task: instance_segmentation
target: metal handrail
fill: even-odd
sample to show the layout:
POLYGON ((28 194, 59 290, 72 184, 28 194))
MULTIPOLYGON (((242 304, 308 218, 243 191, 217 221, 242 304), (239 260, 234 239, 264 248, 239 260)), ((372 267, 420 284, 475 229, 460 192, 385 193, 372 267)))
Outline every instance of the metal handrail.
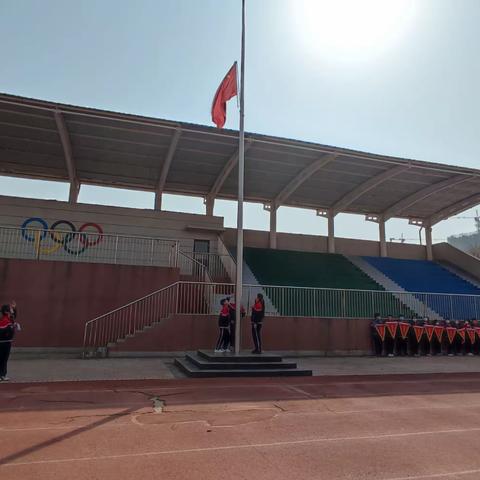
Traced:
POLYGON ((178 254, 185 258, 193 264, 195 264, 200 267, 203 271, 204 281, 211 283, 212 283, 212 280, 209 274, 207 267, 199 261, 191 257, 184 252, 179 250, 178 254))
POLYGON ((55 229, 47 229, 27 227, 17 227, 0 225, 0 229, 18 230, 23 231, 25 230, 35 232, 50 232, 70 234, 88 235, 97 236, 107 237, 130 238, 150 240, 156 240, 172 242, 173 244, 181 242, 177 239, 168 238, 164 237, 156 237, 136 235, 117 234, 107 233, 83 232, 67 230, 55 229))

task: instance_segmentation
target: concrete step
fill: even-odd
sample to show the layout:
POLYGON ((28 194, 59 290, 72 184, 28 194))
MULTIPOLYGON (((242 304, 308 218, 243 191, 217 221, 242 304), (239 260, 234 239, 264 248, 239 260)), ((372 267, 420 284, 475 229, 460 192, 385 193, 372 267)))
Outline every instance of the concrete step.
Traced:
POLYGON ((186 359, 200 369, 206 369, 223 370, 227 369, 232 370, 261 369, 277 369, 281 368, 286 369, 294 369, 298 367, 295 362, 264 362, 266 361, 258 362, 253 362, 249 361, 245 362, 233 361, 228 362, 226 361, 209 361, 195 354, 187 354, 186 359))
POLYGON ((197 355, 209 361, 214 362, 238 362, 242 363, 249 362, 257 363, 266 362, 282 362, 282 357, 278 355, 262 353, 263 354, 253 354, 245 352, 241 352, 238 356, 231 353, 215 353, 210 350, 198 350, 197 355))
POLYGON ((220 369, 201 369, 186 359, 175 359, 175 365, 185 374, 190 377, 197 378, 228 377, 265 377, 288 376, 312 376, 312 370, 288 369, 283 368, 273 369, 220 369))

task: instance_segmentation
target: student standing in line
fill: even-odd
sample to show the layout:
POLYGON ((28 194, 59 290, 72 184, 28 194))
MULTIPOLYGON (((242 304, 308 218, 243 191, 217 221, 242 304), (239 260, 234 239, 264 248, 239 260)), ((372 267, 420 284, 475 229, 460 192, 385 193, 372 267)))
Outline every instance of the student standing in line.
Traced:
POLYGON ((15 321, 17 313, 15 301, 10 305, 3 305, 0 310, 0 381, 8 381, 7 372, 7 367, 14 335, 16 330, 21 328, 15 321))
POLYGON ((222 299, 220 303, 222 308, 220 312, 218 321, 219 331, 219 335, 214 352, 217 353, 224 353, 225 351, 229 351, 228 347, 230 339, 229 331, 230 327, 230 311, 228 299, 222 299))
POLYGON ((379 357, 382 355, 383 343, 382 339, 379 334, 377 330, 376 326, 383 323, 379 313, 375 313, 374 319, 371 323, 370 328, 371 332, 372 346, 373 355, 379 357))
POLYGON ((252 352, 254 354, 262 354, 262 348, 261 331, 264 317, 265 313, 265 304, 264 300, 263 295, 259 293, 256 297, 254 304, 252 307, 251 319, 252 327, 252 335, 255 348, 252 352))

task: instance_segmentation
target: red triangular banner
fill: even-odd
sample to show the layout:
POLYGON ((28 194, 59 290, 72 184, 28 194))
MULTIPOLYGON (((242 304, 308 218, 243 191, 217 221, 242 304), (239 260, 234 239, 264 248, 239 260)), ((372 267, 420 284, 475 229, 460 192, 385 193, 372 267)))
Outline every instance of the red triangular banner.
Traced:
POLYGON ((399 327, 402 338, 405 339, 407 338, 410 327, 409 323, 399 322, 399 327))
POLYGON ((476 339, 475 338, 475 329, 471 328, 467 328, 466 330, 471 343, 472 344, 474 344, 476 339))
POLYGON ((383 343, 384 339, 385 341, 385 337, 386 329, 385 324, 377 324, 376 323, 375 328, 380 337, 383 343))
POLYGON ((480 338, 480 327, 474 327, 474 329, 478 337, 480 338))
POLYGON ((425 325, 424 327, 427 335, 428 341, 431 342, 433 336, 434 330, 434 326, 432 325, 425 325))
POLYGON ((415 334, 417 342, 420 342, 422 336, 424 332, 424 327, 422 326, 415 325, 413 327, 415 334))
POLYGON ((398 322, 386 322, 386 325, 390 334, 392 338, 395 338, 398 327, 398 322))
POLYGON ((451 344, 453 343, 456 334, 456 330, 457 331, 455 327, 446 327, 447 334, 450 345, 451 344))
POLYGON ((442 340, 444 329, 444 327, 442 326, 436 326, 435 325, 434 330, 435 335, 439 342, 443 341, 442 340))
POLYGON ((462 341, 462 343, 465 343, 465 328, 460 328, 462 329, 457 329, 457 332, 460 337, 461 337, 462 341))

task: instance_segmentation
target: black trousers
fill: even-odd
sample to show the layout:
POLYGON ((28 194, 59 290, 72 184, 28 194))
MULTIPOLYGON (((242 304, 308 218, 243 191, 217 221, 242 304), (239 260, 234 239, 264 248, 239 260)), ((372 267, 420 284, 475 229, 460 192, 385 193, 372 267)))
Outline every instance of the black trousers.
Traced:
POLYGON ((390 355, 395 354, 395 339, 394 339, 388 335, 385 338, 384 346, 385 348, 385 353, 386 355, 390 355))
POLYGON ((382 354, 382 347, 383 347, 381 338, 378 334, 374 333, 373 335, 372 333, 372 346, 373 354, 377 356, 381 356, 382 354))
POLYGON ((252 336, 255 348, 255 350, 261 352, 262 350, 262 342, 261 335, 262 323, 252 322, 252 336))
POLYGON ((216 345, 215 349, 218 350, 223 349, 227 349, 229 345, 230 341, 230 334, 229 327, 220 327, 219 330, 219 336, 216 345))
POLYGON ((408 339, 406 338, 401 337, 396 339, 397 345, 396 351, 397 355, 404 357, 408 354, 408 339))
POLYGON ((10 353, 11 347, 12 342, 8 341, 6 342, 0 342, 0 377, 3 377, 7 375, 7 366, 10 353))
POLYGON ((234 321, 230 323, 229 331, 230 335, 229 342, 233 349, 235 346, 235 336, 236 322, 234 321))

